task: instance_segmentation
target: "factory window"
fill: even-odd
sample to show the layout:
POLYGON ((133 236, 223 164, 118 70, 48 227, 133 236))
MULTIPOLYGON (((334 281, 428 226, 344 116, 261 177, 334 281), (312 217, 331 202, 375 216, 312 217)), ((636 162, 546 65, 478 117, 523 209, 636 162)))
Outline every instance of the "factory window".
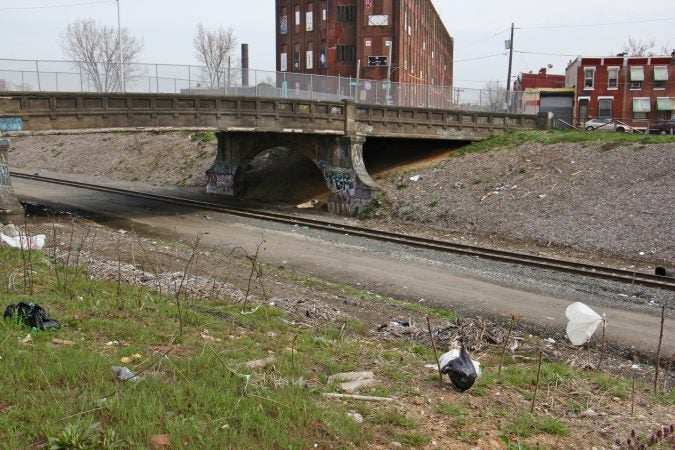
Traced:
POLYGON ((305 20, 306 26, 306 31, 313 31, 313 4, 309 3, 307 6, 308 9, 306 13, 306 22, 305 20))
POLYGON ((283 34, 287 34, 288 30, 288 25, 287 8, 283 7, 281 12, 280 25, 280 33, 283 34))
POLYGON ((300 6, 296 6, 295 9, 295 32, 299 32, 302 30, 300 29, 301 23, 301 15, 300 6))
POLYGON ((285 73, 288 69, 288 58, 287 60, 288 50, 287 45, 283 45, 281 50, 280 59, 280 71, 285 73))
POLYGON ((595 68, 585 68, 584 71, 584 89, 593 89, 594 87, 594 80, 595 68))
POLYGON ((617 67, 612 67, 608 68, 608 89, 617 89, 618 87, 618 80, 619 68, 617 67))
POLYGON ((355 45, 337 45, 337 60, 340 62, 351 62, 355 61, 355 45))
POLYGON ((356 22, 356 5, 351 5, 349 6, 337 6, 337 23, 352 23, 356 22))
POLYGON ((306 69, 313 69, 313 54, 314 56, 313 49, 313 42, 309 42, 307 45, 306 58, 306 69))
POLYGON ((295 71, 299 71, 300 69, 300 44, 295 44, 293 56, 293 70, 295 71))

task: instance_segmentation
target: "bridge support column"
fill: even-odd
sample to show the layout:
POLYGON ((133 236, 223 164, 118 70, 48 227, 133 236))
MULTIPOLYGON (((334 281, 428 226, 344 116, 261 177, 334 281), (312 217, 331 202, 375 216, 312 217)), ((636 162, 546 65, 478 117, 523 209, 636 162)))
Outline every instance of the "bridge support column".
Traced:
POLYGON ((8 152, 10 145, 10 139, 0 139, 0 221, 11 219, 15 219, 23 215, 23 207, 18 201, 15 195, 12 187, 8 163, 8 152))
POLYGON ((373 193, 379 189, 367 172, 363 160, 363 147, 365 137, 273 132, 230 132, 223 131, 215 133, 218 139, 218 150, 215 162, 207 172, 207 192, 234 197, 244 191, 245 185, 244 172, 250 161, 261 152, 275 148, 287 148, 299 152, 314 162, 321 171, 329 189, 328 209, 333 213, 341 215, 353 215, 361 212, 371 205, 373 193))

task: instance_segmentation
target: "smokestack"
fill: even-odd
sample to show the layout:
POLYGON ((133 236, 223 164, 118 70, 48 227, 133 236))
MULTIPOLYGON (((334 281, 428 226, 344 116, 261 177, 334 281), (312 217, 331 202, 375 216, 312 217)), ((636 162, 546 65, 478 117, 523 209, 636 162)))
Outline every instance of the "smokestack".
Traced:
POLYGON ((241 46, 241 56, 242 78, 242 86, 248 86, 249 82, 249 75, 248 71, 249 67, 249 59, 248 44, 244 43, 241 46))

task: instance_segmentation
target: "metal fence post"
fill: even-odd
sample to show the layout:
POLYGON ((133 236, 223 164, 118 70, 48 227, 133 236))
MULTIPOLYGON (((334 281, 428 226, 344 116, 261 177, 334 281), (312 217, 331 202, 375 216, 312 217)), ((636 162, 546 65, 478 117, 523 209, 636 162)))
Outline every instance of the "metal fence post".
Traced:
POLYGON ((188 65, 188 93, 191 94, 191 67, 192 66, 188 65))
POLYGON ((41 83, 40 78, 39 65, 38 60, 35 60, 36 69, 38 86, 38 91, 41 91, 41 83))
POLYGON ((78 64, 79 69, 79 73, 80 83, 81 92, 83 92, 83 86, 82 73, 82 69, 81 64, 78 64))
POLYGON ((159 86, 158 69, 158 64, 155 64, 156 83, 156 92, 159 93, 159 86))
POLYGON ((58 72, 55 72, 55 87, 56 92, 59 92, 58 79, 58 72))

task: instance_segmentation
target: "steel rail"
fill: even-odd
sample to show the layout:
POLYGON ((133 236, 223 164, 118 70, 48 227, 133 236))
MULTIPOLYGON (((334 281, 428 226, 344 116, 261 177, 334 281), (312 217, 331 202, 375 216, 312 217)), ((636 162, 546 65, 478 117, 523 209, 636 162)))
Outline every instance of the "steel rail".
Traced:
POLYGON ((675 291, 675 279, 646 273, 533 255, 455 243, 433 239, 335 223, 328 221, 258 210, 221 205, 213 203, 158 194, 124 189, 23 173, 11 172, 12 177, 20 178, 43 182, 163 202, 180 206, 197 208, 247 218, 269 221, 291 225, 297 225, 325 231, 344 234, 419 248, 483 258, 502 262, 579 275, 675 291))

